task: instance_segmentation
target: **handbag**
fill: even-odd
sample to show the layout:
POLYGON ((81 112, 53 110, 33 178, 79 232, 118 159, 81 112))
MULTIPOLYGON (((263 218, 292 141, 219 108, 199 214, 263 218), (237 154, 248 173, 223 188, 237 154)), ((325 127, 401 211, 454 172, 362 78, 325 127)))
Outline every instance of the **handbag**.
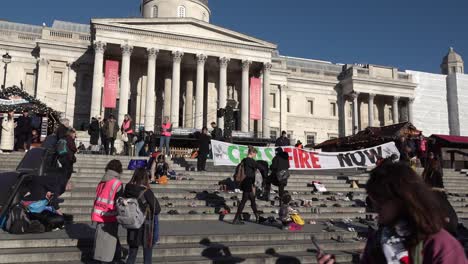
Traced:
POLYGON ((135 170, 139 168, 146 168, 147 166, 147 160, 131 159, 128 165, 128 170, 135 170))
POLYGON ((276 176, 278 180, 278 182, 282 183, 287 181, 289 179, 290 175, 289 171, 287 170, 281 170, 276 173, 276 176))
POLYGON ((290 216, 293 222, 298 225, 302 226, 306 223, 305 222, 299 214, 293 214, 290 216))
POLYGON ((244 163, 242 162, 238 165, 236 173, 234 176, 235 182, 239 183, 243 182, 243 181, 246 177, 244 166, 244 163))
POLYGON ((129 138, 128 140, 128 135, 125 133, 124 132, 121 136, 121 140, 124 142, 128 142, 129 138))

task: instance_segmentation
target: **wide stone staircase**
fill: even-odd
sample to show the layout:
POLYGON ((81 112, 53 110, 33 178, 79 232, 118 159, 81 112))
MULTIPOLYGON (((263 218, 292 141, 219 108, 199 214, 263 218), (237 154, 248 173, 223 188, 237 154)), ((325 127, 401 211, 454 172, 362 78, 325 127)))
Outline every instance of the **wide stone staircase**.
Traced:
MULTIPOLYGON (((186 170, 196 163, 192 160, 186 160, 177 164, 171 161, 169 166, 177 173, 177 180, 171 180, 168 185, 153 185, 152 188, 162 207, 160 218, 160 244, 154 248, 153 263, 316 263, 314 248, 309 239, 314 234, 325 251, 336 255, 339 263, 354 263, 365 244, 364 239, 368 228, 366 222, 358 220, 366 218, 365 200, 366 196, 362 186, 366 181, 369 174, 354 170, 292 172, 287 188, 297 204, 296 208, 307 222, 302 231, 294 231, 281 230, 278 224, 266 223, 258 224, 249 222, 245 225, 237 226, 231 225, 241 194, 219 191, 218 182, 232 176, 234 167, 214 167, 212 162, 208 162, 207 172, 196 172, 186 170), (323 194, 315 193, 311 185, 312 181, 319 181, 324 184, 329 192, 323 194), (223 216, 218 212, 224 209, 224 205, 231 209, 231 213, 223 216), (351 188, 351 181, 357 181, 359 188, 351 188), (311 201, 312 206, 303 206, 303 201, 311 201)), ((93 263, 90 259, 94 236, 94 229, 90 221, 90 214, 95 196, 95 189, 104 172, 105 165, 112 159, 119 159, 126 168, 130 157, 114 156, 78 155, 72 180, 73 189, 62 196, 64 201, 60 206, 63 213, 73 215, 73 221, 69 221, 64 229, 44 234, 12 235, 0 232, 0 263, 93 263)), ((450 201, 461 219, 468 219, 468 177, 466 171, 459 172, 447 169, 444 173, 444 182, 450 194, 450 201)), ((263 217, 277 216, 279 202, 276 193, 271 193, 271 201, 256 201, 263 217)), ((22 157, 21 152, 10 154, 0 154, 0 171, 14 170, 22 157)), ((122 178, 124 184, 130 180, 132 172, 125 169, 122 178)), ((126 230, 120 230, 120 239, 126 249, 126 230)), ((245 211, 252 213, 248 202, 245 211)))

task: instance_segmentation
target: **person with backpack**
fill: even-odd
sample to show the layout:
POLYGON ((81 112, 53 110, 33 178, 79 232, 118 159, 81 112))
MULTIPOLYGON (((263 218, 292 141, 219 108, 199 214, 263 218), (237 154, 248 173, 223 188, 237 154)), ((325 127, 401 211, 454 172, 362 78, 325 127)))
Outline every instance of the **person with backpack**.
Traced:
POLYGON ((94 260, 100 261, 106 263, 112 262, 115 256, 119 262, 120 261, 121 247, 118 235, 118 229, 116 205, 118 198, 122 197, 124 193, 122 183, 120 179, 123 171, 121 162, 118 160, 111 160, 107 165, 105 169, 105 173, 96 189, 96 197, 90 220, 96 225, 96 232, 94 244, 94 260))
POLYGON ((144 263, 148 264, 152 263, 152 253, 153 247, 156 243, 159 235, 158 220, 158 216, 161 211, 160 205, 149 184, 149 179, 147 171, 143 168, 140 168, 135 171, 131 180, 125 187, 124 197, 126 199, 124 203, 127 205, 127 210, 120 208, 124 198, 120 198, 118 202, 119 214, 117 218, 119 223, 125 227, 126 219, 136 219, 133 224, 130 224, 131 229, 127 227, 127 242, 130 248, 128 258, 126 263, 131 264, 135 263, 137 257, 138 249, 141 245, 143 252, 144 263), (132 202, 137 208, 131 211, 132 202))
POLYGON ((289 161, 289 157, 288 153, 283 151, 282 147, 275 148, 275 157, 273 158, 271 166, 270 165, 271 172, 270 176, 266 179, 264 196, 263 199, 265 200, 269 200, 269 197, 271 188, 271 184, 279 187, 279 193, 280 201, 282 201, 281 197, 282 197, 285 191, 285 187, 287 186, 287 182, 289 177, 289 167, 290 169, 289 161))
POLYGON ((248 199, 250 200, 252 209, 257 223, 259 219, 255 198, 256 200, 255 187, 255 175, 258 168, 257 163, 254 159, 257 154, 257 150, 252 146, 248 146, 248 156, 242 160, 240 165, 238 167, 237 171, 235 178, 236 182, 240 183, 240 188, 243 192, 242 199, 238 206, 238 209, 232 224, 237 225, 241 225, 245 223, 241 221, 242 212, 248 199))

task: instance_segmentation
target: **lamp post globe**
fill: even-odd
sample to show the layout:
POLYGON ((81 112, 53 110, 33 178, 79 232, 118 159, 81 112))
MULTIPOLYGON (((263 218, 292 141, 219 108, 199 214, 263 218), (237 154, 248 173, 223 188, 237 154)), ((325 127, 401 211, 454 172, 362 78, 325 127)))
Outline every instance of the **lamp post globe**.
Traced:
POLYGON ((6 83, 6 79, 7 75, 8 64, 11 63, 12 58, 11 55, 10 56, 8 52, 2 56, 2 62, 5 64, 4 69, 4 78, 2 88, 7 88, 5 87, 6 83))

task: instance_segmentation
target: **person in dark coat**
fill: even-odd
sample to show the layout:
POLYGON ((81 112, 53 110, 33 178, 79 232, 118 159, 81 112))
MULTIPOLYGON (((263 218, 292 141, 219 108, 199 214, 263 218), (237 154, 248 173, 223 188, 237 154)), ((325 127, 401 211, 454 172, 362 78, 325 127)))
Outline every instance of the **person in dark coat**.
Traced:
POLYGON ((285 170, 288 174, 290 169, 289 160, 289 156, 287 152, 284 152, 282 148, 278 147, 275 151, 275 156, 272 161, 270 168, 271 172, 270 176, 266 179, 265 188, 265 195, 262 199, 269 200, 270 196, 269 198, 271 188, 271 184, 278 186, 279 190, 279 196, 281 202, 281 198, 284 194, 285 188, 287 185, 287 180, 283 181, 279 181, 277 177, 278 173, 285 170))
POLYGON ((127 229, 127 242, 130 248, 128 258, 126 264, 132 264, 136 262, 137 255, 139 246, 143 247, 143 254, 144 264, 148 264, 152 263, 152 256, 153 246, 158 242, 159 236, 159 225, 158 216, 161 210, 160 204, 151 189, 149 182, 149 177, 147 172, 144 168, 140 168, 135 171, 133 176, 129 183, 125 186, 124 197, 129 198, 138 198, 139 206, 142 212, 146 212, 146 221, 140 229, 127 229))
POLYGON ((258 213, 255 198, 256 200, 255 191, 255 175, 258 168, 257 163, 254 159, 257 154, 257 150, 253 147, 249 145, 248 152, 248 156, 244 159, 242 161, 243 166, 245 175, 245 179, 240 183, 240 188, 243 192, 242 199, 239 204, 237 212, 233 221, 233 225, 240 225, 245 223, 241 221, 241 216, 247 200, 250 200, 252 209, 254 213, 257 223, 259 219, 259 215, 258 213))
POLYGON ((105 148, 106 155, 113 155, 114 153, 115 148, 114 147, 114 143, 117 137, 117 134, 119 130, 118 124, 113 115, 110 115, 106 122, 105 122, 103 127, 104 133, 106 140, 107 143, 104 146, 104 150, 105 148))
POLYGON ((287 138, 287 133, 286 131, 282 131, 282 133, 281 137, 279 137, 276 141, 275 146, 277 147, 290 146, 290 141, 288 137, 287 138))
POLYGON ((206 162, 208 155, 209 155, 211 138, 206 127, 203 127, 202 132, 200 133, 196 133, 195 135, 197 138, 199 147, 197 159, 197 171, 206 171, 206 162))
POLYGON ((222 129, 217 126, 216 122, 212 122, 211 125, 213 129, 211 133, 211 137, 213 140, 222 141, 224 140, 223 133, 222 129))
POLYGON ((99 144, 99 140, 101 132, 101 129, 100 124, 97 118, 93 117, 90 124, 88 129, 88 133, 90 136, 90 144, 92 148, 90 148, 94 151, 96 151, 96 146, 100 145, 99 144))
POLYGON ((29 112, 27 109, 23 111, 23 115, 19 117, 17 122, 16 133, 18 141, 17 142, 17 149, 23 149, 26 151, 30 149, 32 134, 32 120, 30 116, 29 117, 29 112))

